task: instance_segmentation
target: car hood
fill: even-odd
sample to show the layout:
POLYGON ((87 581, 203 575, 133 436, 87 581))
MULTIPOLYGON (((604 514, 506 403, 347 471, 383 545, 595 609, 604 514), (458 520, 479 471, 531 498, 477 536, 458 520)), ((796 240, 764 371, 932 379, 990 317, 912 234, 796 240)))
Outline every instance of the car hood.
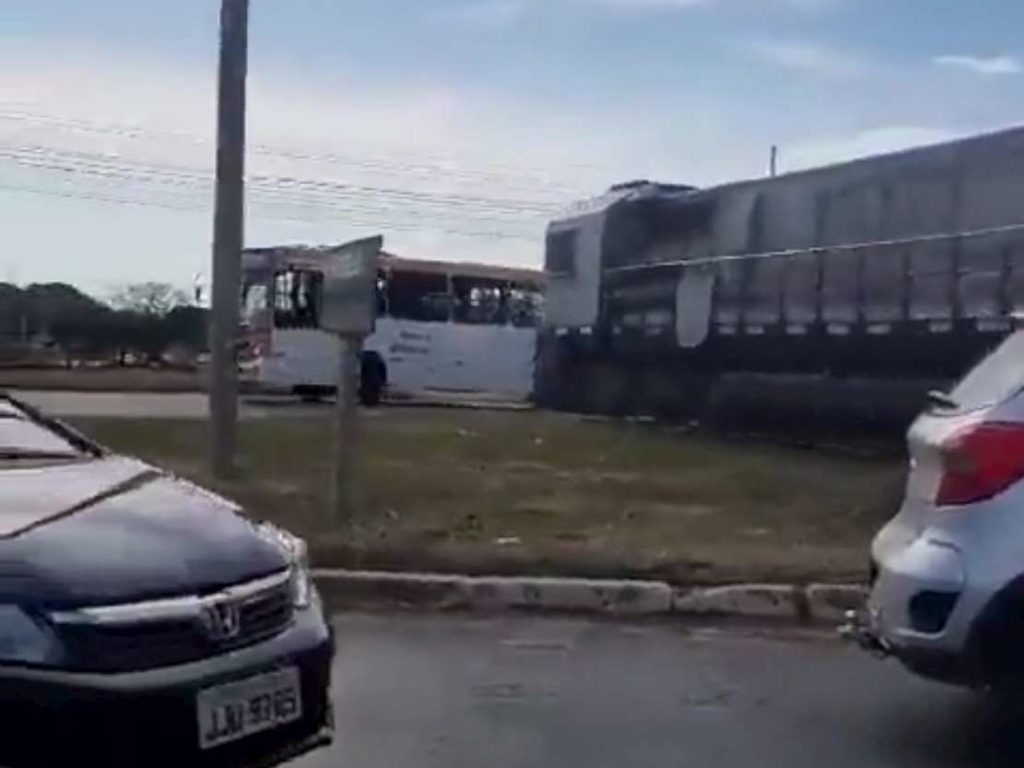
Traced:
POLYGON ((141 462, 115 455, 90 461, 52 466, 0 470, 0 604, 8 599, 51 605, 91 605, 127 602, 206 591, 273 573, 288 566, 287 557, 231 502, 141 462))

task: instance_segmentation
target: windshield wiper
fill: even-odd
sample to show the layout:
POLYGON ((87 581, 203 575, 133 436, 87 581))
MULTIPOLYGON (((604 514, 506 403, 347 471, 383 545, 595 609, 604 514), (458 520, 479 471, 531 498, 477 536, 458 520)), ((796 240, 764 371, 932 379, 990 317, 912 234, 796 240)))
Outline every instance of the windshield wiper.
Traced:
POLYGON ((931 405, 940 408, 954 410, 959 407, 959 403, 949 394, 940 390, 932 390, 927 393, 926 398, 927 402, 931 405))
POLYGON ((81 458, 81 454, 67 451, 48 451, 4 448, 0 448, 0 460, 73 460, 81 458))

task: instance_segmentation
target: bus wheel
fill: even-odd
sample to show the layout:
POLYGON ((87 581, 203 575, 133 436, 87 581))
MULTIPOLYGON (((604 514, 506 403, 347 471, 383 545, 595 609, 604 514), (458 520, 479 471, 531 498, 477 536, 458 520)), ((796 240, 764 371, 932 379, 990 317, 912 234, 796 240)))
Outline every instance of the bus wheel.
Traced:
POLYGON ((364 353, 361 362, 361 378, 359 390, 360 403, 367 407, 375 407, 381 403, 383 392, 387 379, 386 364, 376 352, 364 353))
POLYGON ((294 394, 298 396, 303 403, 320 403, 327 395, 332 393, 331 388, 311 386, 299 386, 294 389, 294 394))

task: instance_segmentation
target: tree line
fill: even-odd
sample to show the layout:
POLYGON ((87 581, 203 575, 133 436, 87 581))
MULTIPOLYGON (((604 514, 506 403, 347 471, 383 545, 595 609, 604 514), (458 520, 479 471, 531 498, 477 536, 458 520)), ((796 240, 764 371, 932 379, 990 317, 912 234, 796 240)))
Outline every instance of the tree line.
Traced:
POLYGON ((129 361, 161 362, 173 347, 195 355, 206 347, 207 311, 193 303, 188 295, 165 283, 144 283, 127 286, 113 294, 108 301, 100 301, 65 283, 33 284, 23 288, 7 283, 0 283, 0 351, 6 350, 5 358, 24 356, 26 351, 47 348, 59 350, 66 362, 83 359, 116 361, 123 366, 129 361))

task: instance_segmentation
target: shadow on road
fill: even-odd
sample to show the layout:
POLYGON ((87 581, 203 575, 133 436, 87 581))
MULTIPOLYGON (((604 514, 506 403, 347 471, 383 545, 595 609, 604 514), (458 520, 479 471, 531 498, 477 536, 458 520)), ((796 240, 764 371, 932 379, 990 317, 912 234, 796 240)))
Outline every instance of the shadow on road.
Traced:
POLYGON ((954 692, 951 697, 943 697, 937 704, 906 708, 900 715, 876 719, 872 725, 879 733, 878 754, 887 756, 886 764, 911 766, 996 768, 1024 766, 1024 697, 1014 705, 984 694, 954 692))

